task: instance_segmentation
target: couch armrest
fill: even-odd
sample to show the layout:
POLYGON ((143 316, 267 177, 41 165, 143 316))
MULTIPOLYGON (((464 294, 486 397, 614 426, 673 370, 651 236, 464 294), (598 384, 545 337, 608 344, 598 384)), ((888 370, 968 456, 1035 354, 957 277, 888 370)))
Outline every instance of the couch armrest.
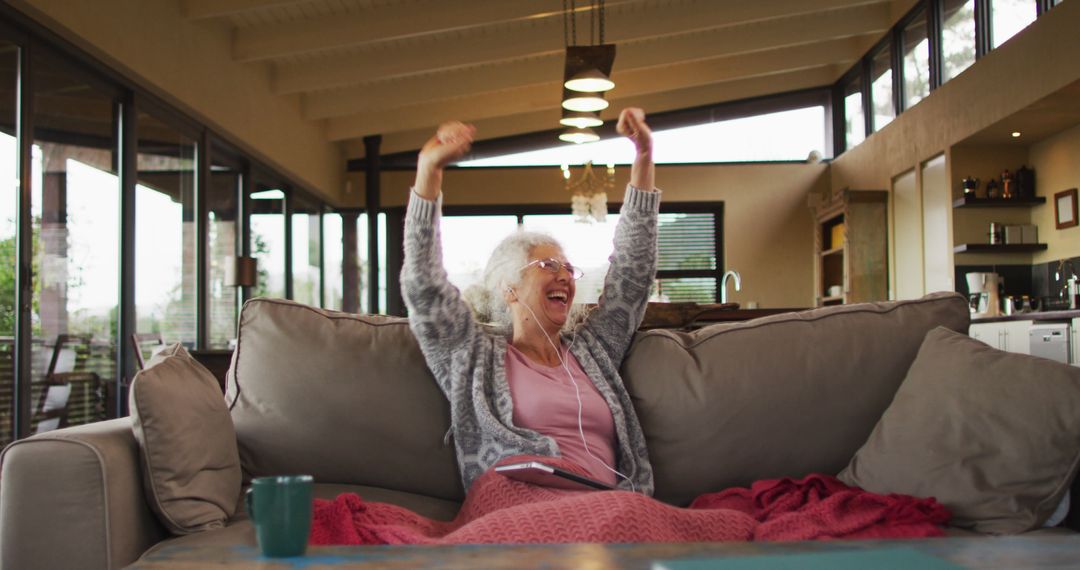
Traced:
POLYGON ((54 431, 18 441, 8 446, 0 459, 0 567, 15 569, 54 568, 77 569, 105 569, 120 568, 134 562, 146 549, 168 536, 145 500, 138 448, 128 417, 54 431))

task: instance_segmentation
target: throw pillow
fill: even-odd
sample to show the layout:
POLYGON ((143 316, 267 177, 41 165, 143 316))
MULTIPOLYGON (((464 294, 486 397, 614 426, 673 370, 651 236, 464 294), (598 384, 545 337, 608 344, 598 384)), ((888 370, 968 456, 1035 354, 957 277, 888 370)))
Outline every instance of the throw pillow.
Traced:
POLYGON ((929 332, 894 399, 868 439, 839 477, 843 482, 877 493, 897 493, 936 498, 953 511, 952 525, 990 534, 1014 534, 1039 527, 1052 515, 1077 472, 1080 447, 1080 369, 1037 357, 999 351, 967 336, 939 327, 929 332))
POLYGON ((129 403, 135 437, 138 442, 143 470, 144 489, 150 505, 165 526, 175 534, 190 534, 223 526, 233 513, 241 490, 241 471, 234 427, 217 380, 180 345, 176 343, 155 355, 135 377, 130 390, 129 403))

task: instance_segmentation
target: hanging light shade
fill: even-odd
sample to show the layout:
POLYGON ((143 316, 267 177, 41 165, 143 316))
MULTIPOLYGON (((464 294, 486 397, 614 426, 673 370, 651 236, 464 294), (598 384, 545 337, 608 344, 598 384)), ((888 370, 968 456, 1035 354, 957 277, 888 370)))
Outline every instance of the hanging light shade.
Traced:
POLYGON ((587 92, 591 93, 600 92, 604 92, 614 88, 615 85, 608 76, 599 69, 595 67, 588 67, 573 75, 569 80, 565 81, 564 85, 567 89, 578 92, 587 92))
POLYGON ((603 97, 598 94, 590 93, 584 94, 568 97, 562 103, 562 107, 570 111, 583 112, 597 112, 607 108, 609 104, 603 97))
POLYGON ((588 113, 584 112, 564 112, 563 116, 559 123, 562 125, 581 129, 600 126, 604 123, 595 112, 588 113))
POLYGON ((574 128, 563 132, 559 135, 559 139, 565 142, 570 142, 578 144, 597 141, 601 138, 591 129, 585 128, 574 128))

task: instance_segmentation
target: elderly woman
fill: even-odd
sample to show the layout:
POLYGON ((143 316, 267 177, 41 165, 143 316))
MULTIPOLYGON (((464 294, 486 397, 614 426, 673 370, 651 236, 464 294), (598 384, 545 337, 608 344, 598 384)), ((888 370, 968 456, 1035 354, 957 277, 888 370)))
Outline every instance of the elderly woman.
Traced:
POLYGON ((637 151, 615 235, 611 262, 598 306, 580 323, 568 327, 576 280, 581 276, 554 238, 524 231, 510 236, 497 247, 485 271, 485 285, 510 319, 508 334, 496 334, 478 325, 461 293, 448 281, 443 265, 439 227, 443 167, 467 153, 476 129, 461 123, 445 123, 420 151, 415 185, 409 202, 405 226, 405 261, 400 281, 411 324, 430 369, 450 402, 453 438, 464 485, 467 490, 476 478, 502 460, 516 456, 562 457, 597 479, 624 489, 652 495, 653 477, 643 433, 618 370, 643 315, 655 273, 659 192, 655 189, 651 132, 640 109, 623 110, 616 129, 634 142, 637 151))

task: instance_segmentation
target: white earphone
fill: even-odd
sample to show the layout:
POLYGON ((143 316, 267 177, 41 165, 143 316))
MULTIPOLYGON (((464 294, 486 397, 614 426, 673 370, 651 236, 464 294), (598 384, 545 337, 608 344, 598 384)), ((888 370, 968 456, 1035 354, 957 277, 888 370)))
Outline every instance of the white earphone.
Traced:
MULTIPOLYGON (((609 471, 629 482, 631 486, 632 490, 636 492, 636 488, 633 482, 630 478, 608 465, 601 459, 592 454, 584 435, 582 419, 583 409, 583 404, 580 389, 569 368, 566 360, 544 328, 539 323, 535 313, 527 303, 522 303, 532 316, 537 325, 555 351, 560 363, 574 387, 578 406, 578 416, 577 414, 579 433, 586 453, 609 471)), ((519 299, 512 286, 507 286, 506 291, 511 294, 517 299, 519 299)), ((566 349, 567 355, 576 338, 576 330, 570 344, 566 349)))

